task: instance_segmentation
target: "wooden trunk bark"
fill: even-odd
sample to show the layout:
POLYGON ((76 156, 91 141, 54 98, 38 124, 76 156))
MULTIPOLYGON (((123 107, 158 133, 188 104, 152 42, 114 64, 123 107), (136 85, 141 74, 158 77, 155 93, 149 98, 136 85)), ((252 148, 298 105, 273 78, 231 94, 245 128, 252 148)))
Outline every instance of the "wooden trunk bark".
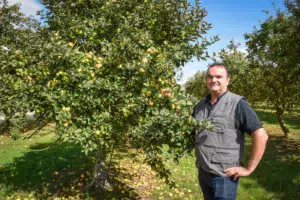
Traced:
POLYGON ((97 159, 95 163, 94 174, 93 180, 86 188, 89 192, 96 193, 100 193, 104 191, 107 188, 111 187, 108 181, 108 170, 110 169, 107 169, 106 160, 107 153, 105 148, 101 148, 98 152, 97 157, 97 159))
POLYGON ((290 137, 290 131, 286 125, 283 118, 283 110, 278 106, 276 106, 276 116, 281 128, 284 133, 285 137, 288 138, 290 137))

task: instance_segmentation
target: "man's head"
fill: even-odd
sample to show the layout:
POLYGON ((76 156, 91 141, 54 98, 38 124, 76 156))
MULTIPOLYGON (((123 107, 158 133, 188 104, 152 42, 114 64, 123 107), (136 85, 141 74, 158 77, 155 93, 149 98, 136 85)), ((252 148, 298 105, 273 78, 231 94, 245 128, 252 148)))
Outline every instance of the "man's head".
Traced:
POLYGON ((220 95, 226 92, 230 79, 229 73, 227 68, 225 64, 223 63, 213 63, 208 67, 207 74, 207 79, 206 81, 208 90, 213 94, 220 95))

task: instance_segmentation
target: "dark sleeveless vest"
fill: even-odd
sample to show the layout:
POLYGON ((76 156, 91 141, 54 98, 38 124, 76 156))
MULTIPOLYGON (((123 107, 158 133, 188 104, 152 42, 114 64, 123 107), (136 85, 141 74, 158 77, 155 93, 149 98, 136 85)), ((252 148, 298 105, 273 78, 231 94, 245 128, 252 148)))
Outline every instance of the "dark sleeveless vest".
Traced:
POLYGON ((205 99, 201 100, 196 106, 194 112, 194 116, 197 121, 203 120, 207 120, 211 121, 214 125, 214 131, 204 130, 200 130, 196 133, 195 138, 195 143, 196 165, 199 169, 200 166, 204 171, 222 176, 225 176, 223 171, 227 168, 233 167, 240 166, 243 152, 244 150, 244 134, 236 127, 235 122, 235 113, 236 107, 238 103, 242 97, 228 91, 221 97, 213 109, 208 115, 208 105, 204 103, 205 99))

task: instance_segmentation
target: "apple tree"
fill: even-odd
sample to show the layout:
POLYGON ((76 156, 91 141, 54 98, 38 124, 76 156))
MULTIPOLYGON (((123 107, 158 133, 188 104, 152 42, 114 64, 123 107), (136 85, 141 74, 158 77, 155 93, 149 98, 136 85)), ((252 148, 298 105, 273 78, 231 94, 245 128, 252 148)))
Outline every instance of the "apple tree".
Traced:
POLYGON ((231 40, 227 46, 227 48, 223 49, 219 52, 215 54, 215 60, 220 60, 227 65, 230 75, 230 82, 229 89, 233 92, 243 96, 253 105, 260 102, 264 102, 265 98, 264 92, 264 87, 260 84, 258 84, 259 80, 260 80, 261 74, 259 69, 254 69, 250 67, 250 63, 247 57, 247 53, 239 50, 240 44, 233 41, 235 40, 231 40))
MULTIPOLYGON (((300 1, 298 0, 286 0, 284 1, 286 6, 289 11, 290 12, 291 12, 294 17, 299 20, 300 16, 300 1)), ((299 27, 299 22, 298 25, 299 27)))
POLYGON ((35 110, 37 116, 43 116, 41 126, 50 121, 55 121, 58 134, 63 141, 79 143, 86 153, 98 152, 93 182, 89 185, 89 189, 103 189, 107 183, 106 157, 119 149, 130 147, 145 153, 145 160, 166 182, 171 183, 169 179, 170 171, 166 168, 162 153, 162 147, 167 148, 177 162, 181 156, 191 152, 194 143, 190 133, 195 124, 190 116, 192 105, 188 97, 184 94, 174 78, 177 70, 194 57, 200 60, 205 58, 206 47, 214 42, 216 38, 207 41, 203 36, 211 26, 204 19, 207 13, 198 0, 193 5, 187 0, 85 0, 71 1, 41 0, 47 9, 41 13, 45 25, 39 27, 33 34, 37 38, 26 48, 28 53, 28 62, 22 65, 25 75, 31 77, 32 91, 26 100, 30 108, 35 110))
POLYGON ((204 71, 198 71, 194 76, 187 80, 187 81, 184 86, 185 88, 186 93, 193 96, 198 99, 198 101, 205 97, 208 93, 209 92, 206 86, 206 72, 204 71))
POLYGON ((277 10, 276 16, 270 16, 266 21, 262 23, 260 28, 255 30, 251 33, 246 35, 246 43, 248 47, 247 51, 249 52, 248 57, 250 61, 252 69, 258 69, 261 74, 257 84, 262 85, 265 89, 262 91, 266 97, 266 100, 276 108, 276 115, 282 130, 287 138, 289 137, 290 131, 284 121, 284 113, 291 108, 299 104, 299 89, 298 87, 300 83, 299 75, 300 71, 300 50, 299 19, 291 11, 284 12, 277 10))
POLYGON ((32 18, 26 17, 22 12, 21 14, 19 5, 15 5, 9 6, 5 1, 2 5, 0 2, 0 67, 1 71, 0 78, 0 90, 1 94, 0 101, 0 115, 5 117, 5 121, 1 125, 1 133, 6 133, 10 132, 12 136, 17 137, 19 131, 25 126, 25 113, 31 108, 29 100, 35 90, 34 79, 32 72, 36 70, 31 67, 36 61, 34 55, 37 48, 36 44, 41 44, 40 40, 37 36, 37 30, 39 26, 38 22, 32 18))
MULTIPOLYGON (((264 96, 262 96, 262 86, 256 83, 260 75, 259 70, 251 69, 248 62, 246 53, 239 50, 239 44, 236 44, 233 40, 228 44, 227 48, 221 49, 221 51, 214 54, 213 58, 212 58, 214 62, 220 62, 225 63, 227 67, 230 75, 230 82, 229 89, 233 92, 246 97, 248 101, 252 103, 252 105, 258 102, 264 101, 264 96), (250 91, 249 88, 253 88, 250 91)), ((206 85, 206 71, 199 71, 190 79, 186 82, 185 87, 186 92, 191 95, 200 99, 204 98, 208 93, 206 85)))

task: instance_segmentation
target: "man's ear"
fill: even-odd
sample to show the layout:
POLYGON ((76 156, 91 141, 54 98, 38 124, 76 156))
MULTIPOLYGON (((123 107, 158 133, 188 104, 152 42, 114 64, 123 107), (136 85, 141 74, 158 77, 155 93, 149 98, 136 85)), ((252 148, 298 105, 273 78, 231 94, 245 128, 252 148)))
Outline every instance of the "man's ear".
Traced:
POLYGON ((230 82, 230 77, 227 77, 228 85, 230 82))

